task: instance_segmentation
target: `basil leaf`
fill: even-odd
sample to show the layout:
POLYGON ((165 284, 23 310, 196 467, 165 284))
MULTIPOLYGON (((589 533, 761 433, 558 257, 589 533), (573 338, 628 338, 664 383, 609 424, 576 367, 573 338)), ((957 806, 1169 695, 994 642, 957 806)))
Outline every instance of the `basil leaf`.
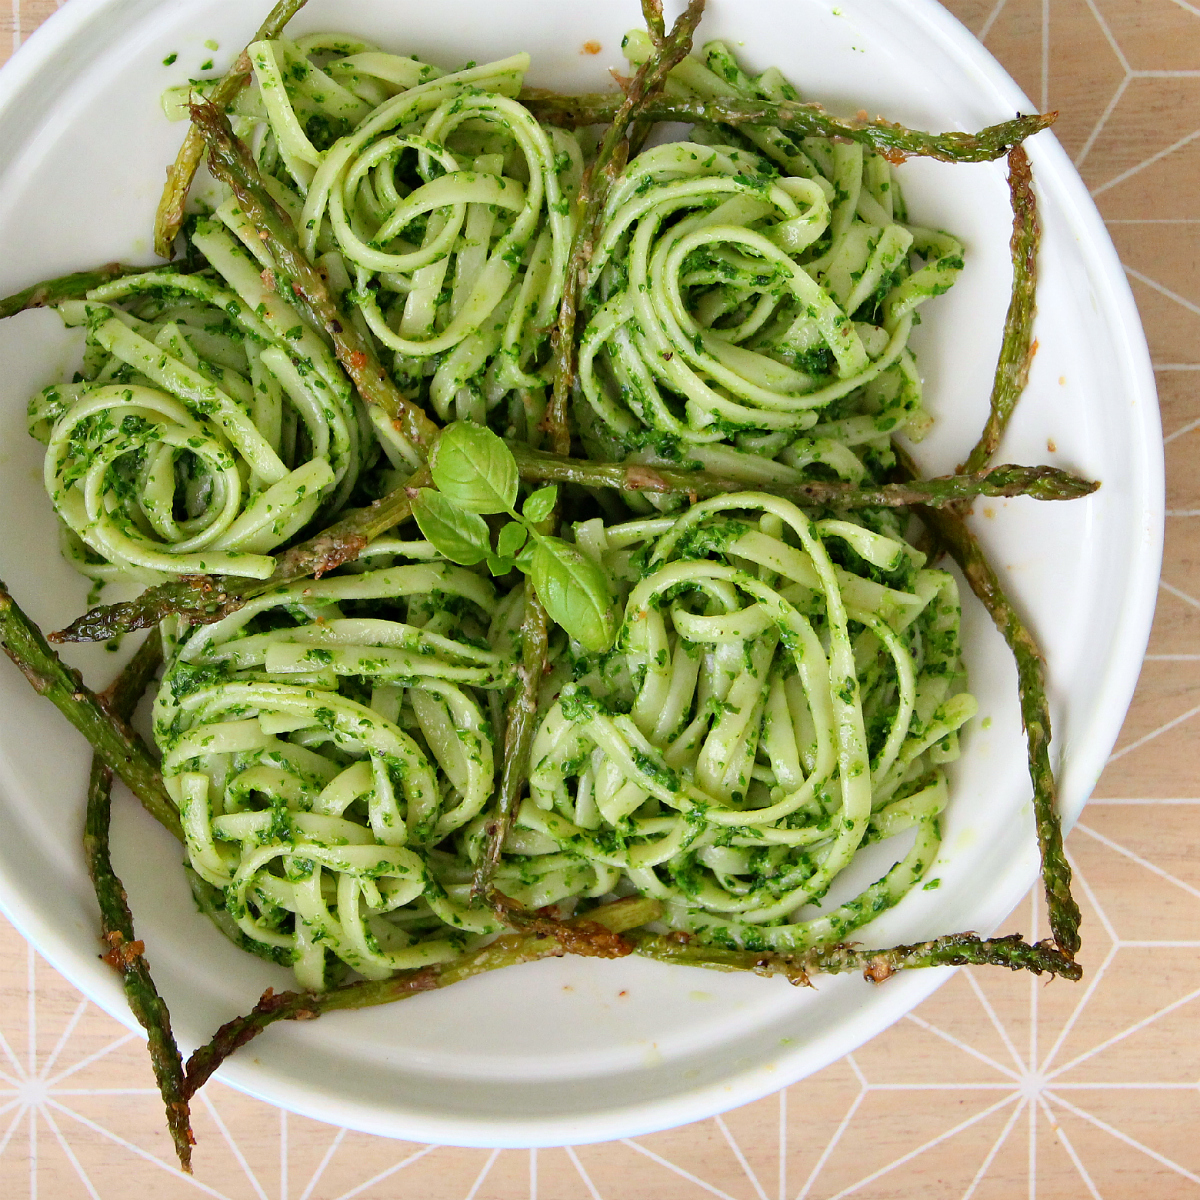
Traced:
POLYGON ((512 453, 500 438, 486 427, 470 422, 455 422, 446 427, 437 442, 429 462, 432 478, 439 491, 453 503, 474 513, 489 514, 512 510, 518 494, 518 468, 512 453))
POLYGON ((557 485, 549 485, 534 492, 525 501, 522 511, 524 517, 532 523, 537 524, 549 518, 552 514, 557 501, 557 485))
POLYGON ((612 645, 616 629, 616 620, 606 576, 599 566, 576 547, 558 538, 539 538, 533 552, 530 577, 538 596, 550 617, 587 650, 594 652, 604 651, 612 645))
POLYGON ((499 557, 513 558, 525 544, 529 533, 524 526, 517 522, 510 522, 501 528, 497 542, 497 553, 499 557))
POLYGON ((532 572, 532 564, 533 554, 537 543, 530 540, 515 557, 515 566, 525 574, 528 575, 532 572))
POLYGON ((486 560, 487 566, 491 574, 495 577, 506 575, 512 570, 515 564, 511 557, 502 557, 493 553, 489 553, 486 560))
POLYGON ((453 562, 466 566, 476 565, 491 553, 490 533, 486 522, 478 514, 461 509, 441 494, 428 488, 421 488, 412 499, 412 513, 423 535, 440 553, 453 562))

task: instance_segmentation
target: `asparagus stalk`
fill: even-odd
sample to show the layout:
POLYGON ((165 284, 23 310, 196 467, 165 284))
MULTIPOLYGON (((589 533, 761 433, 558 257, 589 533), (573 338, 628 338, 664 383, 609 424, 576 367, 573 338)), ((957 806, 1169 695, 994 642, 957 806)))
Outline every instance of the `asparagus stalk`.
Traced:
POLYGON ((171 1029, 169 1010, 155 987, 144 955, 145 945, 135 937, 132 917, 121 882, 111 867, 108 844, 112 772, 98 755, 93 758, 88 793, 86 831, 84 841, 88 867, 100 907, 103 939, 108 949, 102 958, 122 976, 123 988, 131 1010, 147 1035, 152 1068, 164 1103, 168 1126, 182 1170, 191 1174, 191 1147, 194 1143, 182 1059, 171 1029))
POLYGON ((252 1011, 223 1025, 210 1042, 193 1054, 187 1065, 187 1095, 193 1095, 229 1055, 279 1020, 308 1020, 330 1011, 378 1006, 451 985, 485 972, 570 953, 616 958, 632 951, 660 961, 727 971, 744 970, 763 975, 782 975, 795 985, 807 985, 814 974, 861 970, 867 978, 880 983, 898 970, 932 966, 975 964, 998 965, 1079 979, 1082 970, 1046 943, 1030 945, 1017 935, 984 940, 971 933, 954 934, 928 942, 882 950, 864 950, 842 944, 815 948, 796 956, 727 950, 699 944, 685 934, 657 935, 634 931, 660 916, 661 906, 651 898, 631 897, 596 908, 566 923, 530 918, 534 931, 504 935, 486 946, 447 963, 401 973, 387 980, 357 982, 322 993, 294 992, 276 993, 269 988, 252 1011), (600 926, 600 937, 587 926, 600 926), (590 936, 577 937, 581 929, 590 936))
POLYGON ((1076 499, 1094 492, 1100 485, 1056 468, 1007 465, 965 474, 864 488, 841 482, 817 481, 798 483, 749 482, 705 471, 625 463, 605 463, 557 457, 516 445, 512 448, 522 478, 530 482, 565 483, 704 498, 750 489, 779 495, 801 505, 845 509, 872 507, 902 507, 917 504, 942 507, 977 497, 1006 497, 1026 495, 1042 501, 1076 499))
POLYGON ((122 276, 141 273, 160 268, 132 267, 115 261, 88 271, 74 273, 43 281, 22 290, 0 301, 0 319, 6 318, 28 309, 53 306, 67 300, 82 298, 93 289, 111 280, 122 276))
POLYGON ((108 710, 99 697, 84 685, 78 673, 64 665, 38 629, 14 601, 4 584, 0 581, 0 645, 38 693, 48 699, 85 736, 103 762, 119 776, 156 820, 182 841, 182 831, 174 805, 163 786, 158 766, 144 742, 121 717, 108 710))
POLYGON ((215 622, 239 608, 266 585, 226 576, 192 576, 149 588, 134 600, 94 606, 66 627, 49 635, 50 640, 56 643, 103 641, 131 632, 152 627, 167 616, 178 615, 195 624, 215 622))
POLYGON ((151 587, 134 600, 93 607, 65 629, 51 634, 52 642, 103 641, 123 633, 151 627, 168 615, 181 615, 193 624, 213 623, 243 606, 250 599, 308 576, 318 577, 357 557, 370 542, 411 515, 411 492, 432 483, 427 468, 421 468, 400 486, 366 507, 349 511, 332 526, 278 556, 274 573, 264 582, 228 576, 195 576, 151 587))
POLYGON ((478 898, 487 895, 524 785, 529 776, 529 760, 537 719, 538 693, 545 670, 548 641, 548 616, 532 586, 526 585, 524 615, 521 627, 522 659, 507 708, 501 781, 494 812, 487 824, 484 850, 474 876, 472 894, 478 898))
POLYGON ((252 220, 276 264, 277 287, 293 297, 316 327, 323 328, 330 338, 338 358, 365 401, 383 408, 405 438, 424 456, 428 453, 440 429, 421 409, 402 395, 380 362, 374 348, 343 309, 327 281, 302 252, 292 221, 267 191, 254 160, 242 143, 235 137, 224 113, 214 104, 204 100, 191 105, 193 125, 208 146, 208 166, 215 177, 229 186, 246 216, 252 220))
MULTIPOLYGON (((1049 760, 1051 725, 1046 691, 1044 661, 1035 641, 1003 589, 1000 580, 959 510, 918 507, 917 513, 953 557, 977 597, 983 603, 1013 653, 1017 665, 1020 704, 1027 737, 1029 770, 1033 788, 1033 803, 1051 931, 1061 952, 1070 959, 1079 950, 1080 911, 1070 891, 1071 870, 1064 853, 1061 826, 1057 809, 1057 785, 1049 760)), ((895 447, 902 469, 915 474, 915 466, 903 448, 895 447)))
MULTIPOLYGON (((591 957, 614 958, 628 955, 632 948, 627 940, 602 921, 591 919, 594 913, 588 912, 572 919, 561 920, 546 909, 530 912, 518 902, 492 888, 490 896, 492 906, 497 915, 519 933, 556 939, 565 953, 591 957)), ((652 914, 643 918, 647 921, 661 916, 661 904, 656 900, 644 897, 628 897, 624 904, 643 906, 629 911, 642 912, 643 908, 652 914)), ((622 917, 627 929, 634 924, 622 917)))
POLYGON ((585 171, 574 207, 575 233, 554 340, 553 389, 544 424, 551 435, 551 449, 560 456, 569 453, 570 444, 567 408, 575 380, 578 350, 575 334, 578 308, 593 249, 598 238, 609 191, 626 164, 629 148, 629 127, 647 116, 655 94, 663 86, 671 69, 690 53, 693 35, 703 13, 704 0, 691 0, 668 34, 664 33, 661 0, 643 0, 643 13, 655 43, 655 51, 637 71, 625 92, 600 119, 609 123, 592 162, 585 171))
POLYGON ((326 1012, 377 1006, 445 987, 485 972, 570 953, 616 958, 632 951, 660 961, 727 971, 744 970, 763 975, 782 975, 795 985, 807 985, 814 974, 859 971, 874 982, 881 982, 898 970, 941 965, 988 964, 1079 979, 1082 970, 1046 943, 1030 945, 1017 935, 984 940, 971 933, 954 934, 928 942, 882 950, 864 950, 842 944, 815 948, 796 956, 728 950, 700 944, 685 934, 657 935, 634 931, 659 917, 662 907, 653 899, 631 897, 601 906, 565 923, 519 914, 516 919, 533 928, 500 937, 486 946, 447 963, 400 973, 388 980, 355 982, 324 993, 294 992, 276 993, 269 988, 252 1011, 223 1025, 210 1042, 193 1054, 187 1065, 187 1096, 193 1095, 229 1055, 279 1020, 312 1020, 326 1012))
MULTIPOLYGON (((936 134, 910 129, 881 119, 841 118, 828 113, 818 104, 795 101, 773 101, 736 97, 699 98, 658 94, 644 100, 639 115, 653 121, 732 126, 769 125, 799 137, 815 136, 858 142, 897 162, 909 157, 928 157, 954 163, 991 161, 1008 153, 1010 148, 1048 127, 1056 119, 1057 113, 1026 115, 982 129, 975 134, 955 131, 936 134)), ((562 95, 539 89, 523 89, 519 98, 542 122, 573 128, 612 121, 624 105, 620 93, 562 95)))
MULTIPOLYGON (((204 150, 204 141, 193 125, 188 131, 174 162, 168 171, 167 179, 156 213, 154 235, 155 252, 164 259, 172 258, 174 241, 182 226, 186 199, 204 150)), ((252 70, 248 53, 244 49, 211 93, 211 101, 220 108, 227 107, 250 81, 252 70)), ((307 0, 278 0, 250 42, 277 38, 290 20, 305 4, 307 0)))
POLYGON ((1080 966, 1049 942, 1027 943, 1017 934, 987 940, 969 932, 947 935, 930 941, 884 949, 863 949, 845 944, 817 947, 794 955, 725 949, 701 944, 684 934, 633 934, 635 952, 663 962, 728 971, 751 971, 762 976, 781 975, 797 986, 808 986, 812 975, 820 973, 846 973, 860 969, 866 978, 879 984, 899 970, 950 965, 995 965, 1078 980, 1083 975, 1080 966))
MULTIPOLYGON (((1074 499, 1092 493, 1099 485, 1056 468, 1006 465, 964 475, 860 488, 844 483, 815 481, 798 484, 752 483, 708 472, 636 464, 600 463, 554 456, 512 445, 522 479, 530 482, 566 483, 705 498, 749 488, 781 496, 802 505, 839 509, 922 505, 942 507, 979 496, 998 497, 1025 495, 1044 501, 1074 499)), ((165 616, 177 614, 197 624, 214 622, 235 611, 251 598, 310 575, 318 576, 354 559, 374 539, 410 516, 410 490, 431 484, 424 467, 398 488, 367 507, 353 510, 323 532, 279 556, 274 574, 267 581, 250 581, 227 576, 197 576, 151 587, 134 600, 94 607, 63 630, 50 635, 54 642, 100 641, 154 625, 165 616)))
POLYGON ((665 19, 663 14, 661 0, 651 0, 642 3, 643 16, 652 42, 656 49, 661 49, 666 35, 665 19))
POLYGON ((1017 145, 1009 152, 1009 179, 1014 228, 1010 241, 1013 275, 1010 304, 1007 311, 1001 350, 995 375, 988 419, 979 440, 959 472, 975 472, 985 467, 998 446, 1017 403, 1025 388, 1036 347, 1033 337, 1037 279, 1037 255, 1040 238, 1040 229, 1029 161, 1023 146, 1017 145))
MULTIPOLYGON (((182 1058, 172 1032, 168 1008, 154 985, 141 941, 137 939, 124 888, 111 863, 109 844, 113 773, 98 754, 92 760, 88 794, 84 842, 85 857, 100 909, 102 937, 107 949, 103 959, 121 974, 123 986, 131 1011, 147 1033, 152 1067, 165 1105, 168 1125, 182 1169, 191 1173, 191 1146, 196 1142, 192 1134, 182 1058)), ((162 641, 156 631, 148 637, 113 685, 98 698, 111 713, 127 721, 162 660, 162 641)))
MULTIPOLYGON (((1057 784, 1049 761, 1051 727, 1045 682, 1045 665, 1038 646, 1003 589, 1002 584, 965 521, 966 507, 961 504, 939 509, 917 506, 918 514, 957 563, 1011 649, 1017 665, 1020 704, 1027 737, 1035 817, 1051 931, 1061 953, 1071 960, 1080 947, 1080 912, 1070 890, 1071 870, 1064 853, 1061 826, 1057 809, 1057 784)), ((1028 159, 1018 146, 1010 156, 1010 192, 1014 216, 1011 243, 1013 281, 1002 346, 993 387, 988 422, 965 465, 968 470, 982 468, 996 448, 1027 381, 1029 365, 1035 347, 1032 332, 1036 284, 1036 257, 1040 233, 1028 159)), ((917 465, 902 447, 894 446, 901 470, 911 478, 918 477, 917 465)))
POLYGON ((659 902, 634 896, 595 908, 568 922, 546 922, 534 931, 503 935, 486 946, 445 963, 399 973, 387 980, 355 982, 323 993, 266 991, 251 1013, 223 1024, 210 1042, 193 1053, 187 1064, 187 1096, 193 1095, 229 1055, 279 1020, 308 1020, 331 1011, 378 1006, 451 985, 486 972, 568 953, 602 957, 618 957, 630 954, 633 944, 617 935, 656 919, 662 911, 659 902))
MULTIPOLYGON (((643 100, 664 84, 668 71, 690 51, 692 35, 703 11, 704 0, 692 0, 667 35, 660 0, 642 0, 642 9, 656 50, 638 71, 584 175, 574 207, 575 231, 555 335, 553 388, 544 423, 555 455, 569 454, 570 436, 567 408, 575 380, 578 348, 575 333, 579 300, 610 187, 628 161, 630 125, 639 126, 643 100)), ((487 824, 487 840, 474 877, 472 893, 478 897, 487 895, 528 772, 540 683, 545 671, 548 642, 548 616, 532 588, 527 588, 525 614, 521 629, 522 660, 508 706, 501 783, 495 812, 487 824)))

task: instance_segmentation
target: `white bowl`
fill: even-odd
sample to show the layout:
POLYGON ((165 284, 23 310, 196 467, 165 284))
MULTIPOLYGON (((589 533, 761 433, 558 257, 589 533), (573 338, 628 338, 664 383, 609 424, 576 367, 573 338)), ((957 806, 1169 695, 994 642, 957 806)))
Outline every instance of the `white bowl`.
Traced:
MULTIPOLYGON (((681 1124, 754 1100, 825 1066, 893 1023, 946 980, 946 969, 901 974, 877 989, 856 978, 819 979, 815 990, 631 959, 603 962, 565 959, 505 971, 387 1008, 274 1027, 221 1070, 227 1083, 299 1113, 383 1135, 460 1145, 533 1146, 604 1140, 681 1124)), ((1050 134, 1029 143, 1044 219, 1036 361, 998 460, 1060 464, 1104 481, 1096 496, 1069 504, 986 501, 976 526, 1047 654, 1064 817, 1069 825, 1090 793, 1121 725, 1148 637, 1160 560, 1163 510, 1161 433, 1145 342, 1119 261, 1080 179, 1050 134)), ((0 74, 0 295, 45 277, 115 259, 149 262, 152 215, 163 175, 184 131, 161 118, 158 94, 214 57, 221 68, 250 36, 267 0, 69 0, 0 74)), ((699 40, 723 37, 757 70, 776 63, 809 95, 840 111, 870 110, 918 127, 974 129, 1033 108, 996 62, 933 0, 712 0, 699 40)), ((0 906, 57 969, 117 1019, 133 1025, 116 976, 97 959, 97 916, 80 849, 87 752, 81 740, 13 669, 0 671, 0 906)), ((887 945, 960 929, 993 930, 1033 883, 1038 867, 1013 664, 984 611, 968 597, 964 622, 971 685, 982 707, 955 773, 936 890, 918 890, 859 935, 870 945, 887 945)), ((1009 210, 1003 163, 960 167, 913 160, 902 171, 913 219, 953 231, 966 242, 966 269, 950 294, 927 305, 916 342, 937 427, 918 454, 930 471, 952 470, 982 428, 1009 290, 1009 210)), ((636 2, 571 5, 532 1, 312 0, 293 27, 347 29, 446 66, 530 50, 531 83, 571 90, 605 87, 624 32, 641 20, 636 2), (580 52, 591 39, 603 45, 597 57, 580 52)), ((235 950, 193 908, 180 867, 181 849, 125 796, 116 806, 113 854, 181 1042, 189 1049, 287 975, 235 950)), ((7 516, 0 534, 0 576, 43 627, 59 628, 84 607, 86 586, 58 557, 51 509, 40 485, 40 449, 23 431, 26 398, 70 367, 70 344, 53 313, 27 313, 0 325, 0 465, 7 516)), ((115 671, 114 656, 94 646, 67 655, 101 683, 115 671)), ((877 875, 895 859, 886 844, 869 854, 877 875)))

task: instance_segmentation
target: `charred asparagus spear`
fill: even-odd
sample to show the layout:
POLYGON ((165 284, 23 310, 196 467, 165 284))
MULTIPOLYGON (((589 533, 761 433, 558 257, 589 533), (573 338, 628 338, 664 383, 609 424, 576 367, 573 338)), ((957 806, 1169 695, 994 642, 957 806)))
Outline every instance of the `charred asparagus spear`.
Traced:
POLYGON ((14 601, 4 584, 0 581, 0 645, 38 693, 48 699, 81 732, 108 768, 121 778, 149 812, 182 842, 182 831, 175 808, 163 786, 157 763, 143 741, 120 716, 106 708, 99 697, 84 685, 78 673, 66 667, 35 625, 14 601))
MULTIPOLYGON (((996 497, 1027 495, 1043 501, 1075 499, 1094 492, 1099 485, 1056 468, 1007 465, 962 475, 861 488, 851 484, 823 481, 788 484, 746 481, 705 471, 621 463, 605 463, 558 457, 513 445, 522 479, 536 483, 565 483, 702 498, 748 489, 779 495, 801 505, 842 510, 875 507, 902 507, 917 504, 940 508, 979 496, 996 497)), ((319 576, 357 557, 370 542, 405 519, 412 513, 409 491, 430 484, 423 468, 398 488, 366 508, 352 510, 326 530, 280 556, 273 576, 262 582, 223 576, 199 576, 154 586, 132 601, 97 606, 51 637, 55 642, 100 641, 153 625, 166 616, 178 613, 194 623, 211 623, 238 609, 249 599, 309 575, 319 576)))
POLYGON ((381 1005, 440 988, 484 972, 572 952, 601 957, 619 957, 631 951, 663 962, 728 971, 749 971, 762 975, 780 975, 796 986, 808 985, 813 974, 858 972, 878 984, 900 970, 935 966, 996 965, 1078 979, 1082 970, 1047 943, 1027 944, 1018 934, 984 940, 971 933, 954 934, 927 942, 876 951, 839 944, 790 955, 730 950, 702 945, 681 934, 655 935, 639 928, 659 917, 658 901, 631 897, 589 911, 579 920, 561 922, 535 921, 536 929, 502 936, 487 946, 445 964, 397 974, 388 980, 353 983, 322 994, 266 991, 253 1011, 222 1026, 210 1043, 193 1053, 187 1068, 187 1095, 193 1094, 227 1057, 278 1020, 314 1019, 325 1012, 381 1005))
MULTIPOLYGON (((182 226, 186 199, 204 151, 204 141, 193 125, 187 133, 175 161, 170 168, 155 218, 154 243, 155 252, 162 258, 171 259, 173 252, 173 244, 182 226)), ((251 79, 251 66, 248 54, 244 49, 210 95, 211 102, 221 108, 228 106, 251 79)), ((250 42, 278 37, 292 17, 304 6, 307 0, 278 0, 250 42)))
POLYGON ((655 41, 655 50, 631 80, 624 95, 615 97, 612 107, 597 120, 609 122, 593 160, 584 173, 574 207, 575 233, 555 335, 553 390, 545 422, 552 435, 551 449, 560 456, 569 453, 570 446, 567 421, 567 408, 576 374, 577 342, 575 331, 578 309, 593 249, 599 237, 605 204, 611 187, 626 165, 629 148, 629 126, 646 116, 669 73, 691 51, 692 37, 703 13, 704 0, 691 0, 668 34, 658 32, 664 29, 661 0, 643 0, 643 13, 655 41))
MULTIPOLYGON (((575 377, 577 348, 575 332, 578 305, 609 190, 627 161, 630 125, 639 121, 643 104, 665 81, 670 69, 690 52, 692 35, 703 11, 704 0, 693 0, 666 34, 660 0, 643 0, 643 12, 655 43, 655 51, 636 74, 583 177, 574 207, 575 233, 555 337, 553 392, 544 423, 556 455, 566 455, 571 447, 567 408, 575 377)), ((529 587, 521 630, 522 663, 508 704, 501 783, 496 808, 490 820, 484 853, 474 875, 473 894, 486 896, 526 777, 536 721, 538 691, 545 669, 548 640, 548 618, 541 603, 529 587)))
POLYGON ((115 278, 143 272, 157 268, 136 267, 114 262, 88 271, 78 272, 43 281, 22 290, 0 301, 0 319, 6 318, 28 309, 53 306, 67 300, 80 299, 93 289, 115 278))
MULTIPOLYGON (((1053 124, 1057 113, 1024 115, 971 133, 953 131, 937 134, 910 129, 881 119, 841 118, 828 113, 819 104, 796 101, 774 101, 733 97, 699 98, 658 94, 644 100, 638 114, 652 121, 733 126, 771 126, 799 137, 813 136, 858 142, 897 162, 909 157, 929 157, 947 162, 966 163, 989 161, 1002 157, 1014 146, 1053 124)), ((543 122, 573 128, 612 121, 625 104, 621 93, 562 95, 538 89, 523 89, 520 99, 543 122)))
MULTIPOLYGON (((169 1012, 152 979, 142 943, 136 937, 124 887, 112 867, 109 844, 113 773, 100 755, 94 755, 90 774, 84 838, 85 856, 101 913, 102 940, 108 949, 103 958, 120 973, 130 1010, 146 1031, 152 1067, 165 1105, 168 1126, 183 1171, 191 1173, 191 1148, 194 1143, 184 1079, 183 1062, 171 1028, 169 1012)), ((157 631, 149 635, 115 683, 97 698, 106 710, 128 722, 136 703, 152 680, 162 658, 162 640, 157 631)))
MULTIPOLYGON (((1051 930, 1060 952, 1071 959, 1080 947, 1080 911, 1070 891, 1071 871, 1064 852, 1061 826, 1057 808, 1057 785, 1049 760, 1051 728, 1045 681, 1045 665, 1039 649, 966 522, 965 504, 939 509, 917 506, 918 514, 957 563, 1011 649, 1017 665, 1020 703, 1026 733, 1035 818, 1051 930)), ((1010 304, 991 397, 989 416, 982 435, 966 462, 967 469, 982 469, 994 452, 1026 384, 1034 345, 1032 334, 1040 231, 1027 156, 1018 147, 1010 156, 1010 195, 1013 212, 1012 256, 1013 276, 1010 304)), ((919 475, 916 464, 902 447, 895 447, 901 471, 913 479, 919 475)))
POLYGON ((994 965, 1079 980, 1083 970, 1050 942, 1026 943, 1018 933, 988 940, 968 932, 948 935, 930 941, 884 949, 865 949, 845 944, 817 947, 794 955, 727 949, 701 944, 681 934, 654 935, 646 933, 632 935, 637 953, 665 962, 728 971, 750 971, 760 975, 782 975, 795 985, 807 985, 812 974, 860 971, 871 981, 879 984, 899 970, 952 965, 994 965))
POLYGON ((380 362, 374 348, 343 309, 327 281, 302 252, 292 221, 268 192, 252 156, 235 136, 225 114, 212 102, 194 102, 191 107, 193 125, 208 147, 208 165, 213 175, 231 188, 245 215, 253 221, 276 265, 277 286, 292 296, 315 327, 323 329, 332 341, 337 357, 366 403, 378 405, 394 422, 398 430, 423 457, 428 455, 440 429, 422 410, 402 395, 380 362))
POLYGON ((1001 350, 995 375, 988 418, 981 436, 959 472, 976 472, 985 467, 998 447, 1016 405, 1026 386, 1036 344, 1033 337, 1037 279, 1037 255, 1040 239, 1040 227, 1033 190, 1030 164, 1024 148, 1018 145, 1008 155, 1010 192, 1013 215, 1013 230, 1010 245, 1013 270, 1011 297, 1006 316, 1001 350))
POLYGON ((839 482, 817 481, 797 483, 753 482, 707 471, 624 463, 608 463, 557 457, 516 445, 512 448, 522 478, 530 482, 559 483, 705 498, 742 490, 763 491, 809 507, 852 509, 875 507, 904 507, 916 504, 941 507, 980 496, 999 497, 1026 495, 1043 501, 1076 499, 1094 492, 1099 485, 1056 468, 1006 465, 966 474, 865 487, 839 482))

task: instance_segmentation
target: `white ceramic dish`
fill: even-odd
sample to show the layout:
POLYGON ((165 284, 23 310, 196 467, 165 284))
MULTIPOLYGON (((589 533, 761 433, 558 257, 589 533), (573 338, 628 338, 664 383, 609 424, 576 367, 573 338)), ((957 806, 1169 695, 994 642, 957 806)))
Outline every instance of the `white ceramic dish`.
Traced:
MULTIPOLYGON (((487 977, 390 1008, 274 1028, 221 1072, 226 1082, 299 1113, 385 1135, 467 1145, 553 1145, 628 1136, 701 1118, 767 1094, 826 1065, 899 1019, 947 978, 944 970, 900 975, 877 989, 856 978, 822 979, 814 990, 639 961, 554 960, 487 977)), ((1030 143, 1045 227, 1037 355, 1028 392, 1003 445, 1002 460, 1067 465, 1105 482, 1098 495, 1076 503, 988 502, 979 529, 1047 652, 1065 818, 1077 816, 1111 749, 1135 683, 1152 616, 1163 519, 1161 434, 1144 338, 1119 262, 1090 199, 1057 142, 1045 134, 1030 143)), ((220 68, 246 40, 267 3, 226 0, 70 0, 0 74, 0 295, 44 277, 117 258, 147 262, 153 204, 183 130, 161 119, 158 94, 215 57, 220 68)), ((864 108, 919 127, 973 129, 1032 108, 995 61, 933 0, 711 0, 701 39, 724 37, 757 69, 776 63, 808 94, 843 112, 864 108)), ((55 967, 119 1020, 132 1023, 115 975, 97 959, 95 910, 79 849, 87 750, 57 715, 8 668, 0 671, 0 906, 55 967)), ((983 611, 968 601, 964 622, 973 687, 982 708, 955 776, 936 891, 918 890, 861 936, 882 946, 957 929, 993 930, 1031 885, 1037 865, 1013 666, 983 611)), ((961 459, 982 425, 1008 292, 1008 206, 1003 164, 958 167, 918 161, 904 166, 905 189, 915 219, 956 232, 967 244, 967 268, 951 294, 928 305, 917 344, 937 429, 918 452, 926 467, 942 472, 961 459)), ((531 50, 532 83, 572 90, 605 86, 624 31, 640 22, 633 0, 574 6, 536 0, 312 0, 293 27, 347 29, 447 66, 531 50), (580 52, 593 39, 603 47, 595 58, 580 52)), ((229 946, 192 908, 174 843, 130 802, 117 804, 114 857, 186 1049, 287 977, 229 946)), ((57 557, 51 509, 40 487, 40 448, 24 434, 25 400, 70 364, 70 343, 52 313, 29 313, 0 325, 0 468, 7 518, 0 533, 0 575, 44 627, 59 627, 83 608, 86 587, 57 557)), ((112 674, 114 657, 94 647, 71 657, 100 681, 112 674)), ((893 860, 886 846, 873 850, 878 874, 893 860)))

